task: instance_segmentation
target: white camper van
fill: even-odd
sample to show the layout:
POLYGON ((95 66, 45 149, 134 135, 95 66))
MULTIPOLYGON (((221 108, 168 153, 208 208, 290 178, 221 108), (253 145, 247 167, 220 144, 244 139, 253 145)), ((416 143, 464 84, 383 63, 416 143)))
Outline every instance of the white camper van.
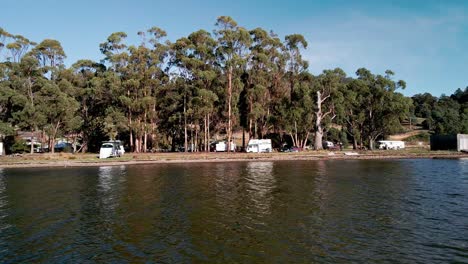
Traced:
POLYGON ((124 150, 123 146, 119 140, 114 140, 116 141, 106 141, 102 143, 99 156, 100 159, 112 157, 119 157, 123 155, 125 151, 124 150))
MULTIPOLYGON (((219 141, 215 146, 215 152, 224 152, 228 150, 228 146, 227 142, 223 141, 219 141)), ((230 145, 231 151, 231 152, 235 152, 236 146, 237 145, 233 142, 232 141, 230 145)))
POLYGON ((246 151, 247 152, 257 153, 264 152, 272 152, 272 146, 271 139, 250 139, 246 151))
POLYGON ((381 140, 383 141, 378 141, 379 145, 379 149, 394 150, 404 149, 405 147, 405 142, 403 141, 393 141, 381 140))

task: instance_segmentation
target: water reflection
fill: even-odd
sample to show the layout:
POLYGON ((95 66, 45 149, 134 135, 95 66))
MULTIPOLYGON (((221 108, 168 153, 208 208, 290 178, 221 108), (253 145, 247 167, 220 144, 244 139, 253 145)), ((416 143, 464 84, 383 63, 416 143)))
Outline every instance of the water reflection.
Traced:
POLYGON ((247 193, 249 197, 253 204, 255 211, 259 214, 263 214, 265 215, 270 213, 271 205, 273 198, 271 194, 276 185, 276 180, 273 174, 273 162, 249 162, 247 165, 247 174, 245 178, 246 182, 247 189, 247 193))
POLYGON ((151 262, 172 263, 390 263, 401 261, 411 263, 456 262, 465 263, 468 259, 467 250, 468 161, 446 160, 354 161, 243 162, 223 163, 177 164, 56 169, 0 169, 0 211, 5 217, 0 220, 0 263, 36 263, 40 262, 73 263, 101 262, 130 263, 151 262))
MULTIPOLYGON (((2 208, 6 205, 6 197, 5 199, 6 193, 5 195, 6 189, 6 185, 4 177, 4 169, 2 168, 0 168, 0 211, 1 213, 2 208)), ((0 217, 2 217, 1 214, 0 215, 0 217)))
POLYGON ((119 204, 119 198, 120 192, 115 191, 121 188, 120 184, 125 181, 124 177, 126 168, 123 166, 105 166, 99 167, 98 174, 98 192, 100 193, 98 197, 100 198, 102 205, 102 209, 108 213, 112 212, 119 204))

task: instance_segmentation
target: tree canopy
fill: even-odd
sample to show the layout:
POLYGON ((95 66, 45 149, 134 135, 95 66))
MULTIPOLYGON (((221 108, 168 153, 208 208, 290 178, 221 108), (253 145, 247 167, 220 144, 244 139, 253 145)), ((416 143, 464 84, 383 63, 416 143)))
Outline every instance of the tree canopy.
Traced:
POLYGON ((425 126, 436 134, 468 133, 468 88, 457 90, 453 95, 437 98, 427 93, 405 98, 399 91, 407 86, 403 80, 393 80, 394 74, 391 70, 378 74, 364 68, 357 69, 355 77, 347 76, 343 69, 327 69, 315 76, 308 71, 309 62, 304 59, 303 52, 309 45, 304 36, 294 33, 281 38, 272 31, 260 28, 246 29, 229 16, 220 16, 215 22, 213 31, 198 30, 172 43, 166 40, 167 34, 162 28, 154 27, 135 33, 141 38, 139 43, 127 43, 127 32, 112 32, 98 47, 103 57, 100 62, 84 59, 78 60, 68 68, 64 65, 65 53, 59 40, 45 39, 38 43, 0 28, 0 133, 5 137, 23 131, 44 135, 43 142, 53 152, 56 138, 65 137, 81 143, 81 151, 97 151, 101 141, 109 139, 121 139, 132 152, 157 151, 163 149, 194 151, 209 151, 211 143, 216 139, 239 140, 233 134, 243 132, 246 138, 274 138, 275 145, 288 144, 303 147, 311 145, 317 150, 322 149, 322 140, 333 137, 351 141, 356 149, 365 146, 373 149, 375 141, 401 130, 403 121, 415 116, 426 119, 425 126))

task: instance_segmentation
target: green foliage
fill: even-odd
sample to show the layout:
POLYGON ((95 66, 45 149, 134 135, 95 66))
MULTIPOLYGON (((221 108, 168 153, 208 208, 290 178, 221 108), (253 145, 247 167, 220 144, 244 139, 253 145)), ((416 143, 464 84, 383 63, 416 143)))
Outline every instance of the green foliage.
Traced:
POLYGON ((18 138, 20 139, 15 139, 15 141, 13 145, 11 147, 11 152, 14 153, 24 153, 28 152, 29 148, 26 141, 22 139, 18 138))
MULTIPOLYGON (((46 38, 38 44, 20 35, 12 34, 0 28, 0 57, 6 60, 0 62, 0 132, 1 136, 13 135, 19 130, 45 134, 53 141, 60 136, 71 137, 80 140, 84 151, 96 151, 101 141, 110 138, 124 140, 132 151, 140 152, 169 146, 174 150, 184 144, 186 150, 190 141, 200 150, 207 150, 213 135, 225 134, 231 139, 234 131, 245 130, 251 139, 274 136, 283 141, 292 141, 294 145, 305 146, 313 137, 315 146, 321 146, 322 137, 347 144, 350 138, 354 147, 373 146, 373 141, 401 130, 403 120, 425 119, 425 125, 431 132, 441 134, 468 133, 468 88, 457 90, 453 95, 437 98, 427 93, 407 98, 397 91, 406 87, 406 82, 393 80, 393 71, 387 71, 383 74, 375 74, 364 68, 356 70, 357 78, 347 77, 341 68, 326 70, 314 77, 308 70, 308 63, 301 54, 309 45, 301 34, 290 34, 281 39, 274 33, 261 28, 245 29, 231 17, 222 16, 217 19, 213 33, 203 30, 196 31, 171 43, 165 39, 168 33, 157 27, 138 32, 141 42, 137 44, 127 43, 127 32, 113 32, 99 47, 104 57, 101 63, 88 60, 79 60, 67 69, 63 63, 66 55, 59 41, 46 38)), ((21 143, 14 146, 20 150, 21 143)))
POLYGON ((409 142, 429 142, 430 138, 430 134, 426 132, 425 132, 423 133, 422 133, 409 137, 405 139, 404 140, 404 141, 409 142))

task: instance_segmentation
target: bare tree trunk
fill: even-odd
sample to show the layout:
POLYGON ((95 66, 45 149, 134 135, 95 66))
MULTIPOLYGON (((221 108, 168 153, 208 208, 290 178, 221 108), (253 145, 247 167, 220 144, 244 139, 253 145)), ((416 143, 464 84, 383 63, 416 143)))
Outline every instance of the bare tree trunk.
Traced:
POLYGON ((133 153, 135 150, 134 145, 133 136, 132 121, 131 114, 129 114, 129 139, 130 149, 133 153))
POLYGON ((33 141, 34 137, 34 130, 32 130, 31 133, 30 144, 31 142, 30 149, 30 154, 33 154, 34 152, 34 145, 33 141))
POLYGON ((184 114, 184 152, 187 152, 188 150, 188 146, 187 129, 187 124, 186 107, 186 96, 184 92, 184 110, 183 108, 184 114))
POLYGON ((59 126, 60 126, 60 121, 58 122, 57 123, 53 131, 52 139, 51 143, 52 147, 52 153, 55 153, 55 141, 59 126))
POLYGON ((207 126, 207 114, 205 114, 204 119, 204 147, 203 151, 206 152, 207 152, 208 147, 208 143, 207 126))
POLYGON ((143 152, 147 153, 147 144, 148 146, 147 142, 148 138, 147 127, 147 112, 145 109, 144 116, 144 130, 143 147, 143 152))
POLYGON ((232 101, 232 70, 233 72, 232 66, 229 67, 228 78, 228 132, 227 130, 228 141, 227 145, 228 149, 227 151, 228 153, 231 152, 231 148, 232 128, 232 105, 231 107, 232 101))
POLYGON ((211 139, 210 134, 210 116, 208 113, 207 118, 207 129, 208 145, 208 152, 210 152, 210 137, 211 139))
POLYGON ((307 141, 310 134, 310 132, 307 132, 306 136, 303 141, 303 143, 301 147, 302 147, 304 150, 307 144, 307 141))
POLYGON ((322 120, 323 116, 322 109, 322 99, 321 92, 317 90, 317 107, 316 116, 315 129, 316 127, 315 135, 314 146, 315 150, 322 150, 323 148, 323 141, 322 143, 323 137, 323 133, 322 120))
POLYGON ((297 144, 299 143, 298 138, 297 123, 297 121, 294 121, 295 129, 295 140, 292 140, 295 142, 294 145, 295 146, 297 147, 298 146, 297 144))
POLYGON ((293 146, 296 146, 295 135, 291 132, 288 134, 290 135, 292 140, 293 146))

